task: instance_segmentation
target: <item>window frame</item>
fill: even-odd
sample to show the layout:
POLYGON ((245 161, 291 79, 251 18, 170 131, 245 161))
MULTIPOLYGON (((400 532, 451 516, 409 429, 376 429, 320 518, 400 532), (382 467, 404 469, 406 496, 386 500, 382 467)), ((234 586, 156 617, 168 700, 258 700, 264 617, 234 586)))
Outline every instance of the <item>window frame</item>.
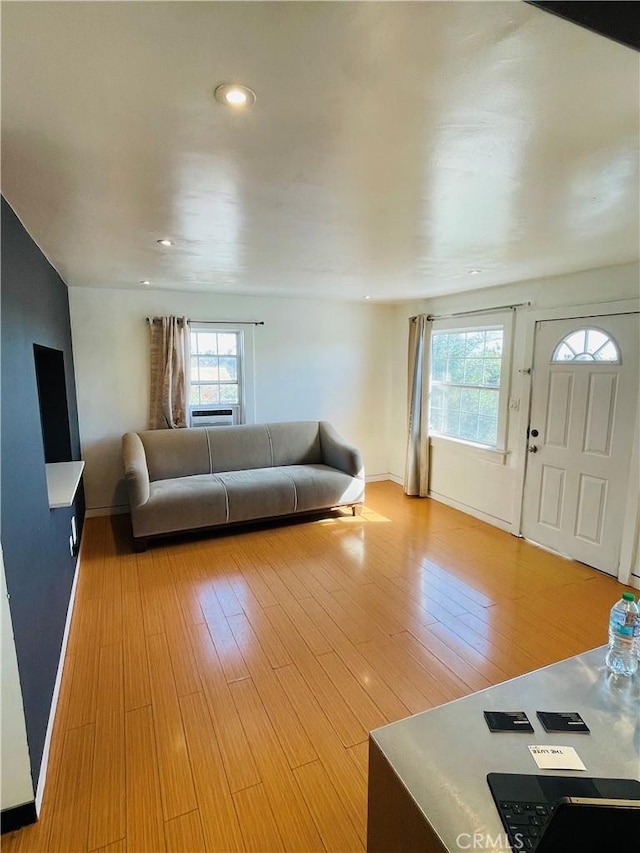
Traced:
MULTIPOLYGON (((441 440, 459 443, 490 452, 506 452, 507 444, 509 398, 511 383, 513 348, 513 333, 514 311, 485 313, 480 315, 434 320, 432 324, 432 338, 430 346, 429 371, 429 419, 430 421, 433 359, 433 334, 443 332, 469 332, 502 330, 503 336, 500 381, 498 388, 498 411, 496 445, 490 444, 449 435, 430 429, 430 436, 441 440)), ((461 387, 459 383, 450 383, 450 386, 461 387)))
POLYGON ((189 323, 189 373, 188 377, 189 401, 191 398, 191 390, 193 385, 212 385, 237 384, 224 382, 217 380, 211 381, 193 380, 191 373, 191 358, 201 355, 192 351, 192 333, 199 333, 235 334, 237 338, 237 369, 238 403, 223 402, 213 403, 199 403, 193 404, 189 402, 189 412, 195 409, 212 408, 237 408, 237 416, 235 423, 246 423, 246 375, 245 362, 246 358, 245 335, 245 329, 225 326, 221 324, 195 323, 189 323))

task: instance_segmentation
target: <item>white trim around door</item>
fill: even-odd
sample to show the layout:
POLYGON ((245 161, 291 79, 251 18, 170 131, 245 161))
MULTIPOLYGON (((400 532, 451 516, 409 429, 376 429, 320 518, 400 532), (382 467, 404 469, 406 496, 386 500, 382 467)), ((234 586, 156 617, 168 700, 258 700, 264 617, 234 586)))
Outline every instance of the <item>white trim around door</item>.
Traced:
MULTIPOLYGON (((514 492, 513 520, 510 530, 514 535, 522 536, 522 519, 527 449, 527 428, 531 414, 531 376, 529 372, 532 368, 535 343, 536 323, 546 320, 590 318, 615 314, 634 313, 640 311, 640 298, 621 301, 544 309, 523 313, 526 323, 525 338, 521 364, 514 364, 513 372, 514 376, 519 373, 529 380, 522 396, 523 410, 522 429, 514 449, 517 477, 514 492)), ((640 478, 635 469, 640 458, 640 403, 637 414, 631 463, 636 459, 636 466, 632 471, 628 488, 628 496, 622 533, 618 574, 618 580, 623 583, 630 583, 632 568, 637 557, 638 535, 640 524, 640 499, 638 487, 640 478)))

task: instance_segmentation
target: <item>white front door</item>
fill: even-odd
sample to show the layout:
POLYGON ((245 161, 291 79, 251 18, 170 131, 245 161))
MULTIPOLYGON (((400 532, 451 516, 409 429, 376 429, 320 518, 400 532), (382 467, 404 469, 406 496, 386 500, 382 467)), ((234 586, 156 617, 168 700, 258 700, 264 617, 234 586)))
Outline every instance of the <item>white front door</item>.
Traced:
POLYGON ((522 530, 524 537, 617 576, 638 396, 639 373, 638 366, 639 314, 619 315, 538 322, 536 326, 527 466, 524 491, 522 530))

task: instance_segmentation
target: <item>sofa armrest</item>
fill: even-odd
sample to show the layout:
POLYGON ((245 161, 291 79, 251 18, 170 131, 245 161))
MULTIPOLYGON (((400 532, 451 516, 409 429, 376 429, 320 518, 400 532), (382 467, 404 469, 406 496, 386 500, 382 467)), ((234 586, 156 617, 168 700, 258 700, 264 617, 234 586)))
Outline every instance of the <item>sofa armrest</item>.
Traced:
POLYGON ((134 432, 124 434, 122 441, 124 468, 131 508, 141 506, 148 501, 150 492, 149 483, 149 477, 144 446, 138 434, 134 432))
POLYGON ((326 464, 359 479, 364 479, 365 474, 362 456, 359 450, 346 442, 333 427, 329 422, 320 422, 320 438, 323 457, 326 464))

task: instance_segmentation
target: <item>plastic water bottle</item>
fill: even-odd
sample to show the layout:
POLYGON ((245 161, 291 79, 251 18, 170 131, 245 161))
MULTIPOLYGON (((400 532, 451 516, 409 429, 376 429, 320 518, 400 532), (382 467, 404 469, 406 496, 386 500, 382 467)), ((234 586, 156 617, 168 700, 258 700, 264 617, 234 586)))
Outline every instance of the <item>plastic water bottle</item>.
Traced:
POLYGON ((606 664, 613 674, 629 677, 634 675, 638 668, 638 661, 635 635, 639 611, 632 593, 624 592, 620 601, 616 602, 610 612, 609 631, 609 649, 606 656, 606 664))

